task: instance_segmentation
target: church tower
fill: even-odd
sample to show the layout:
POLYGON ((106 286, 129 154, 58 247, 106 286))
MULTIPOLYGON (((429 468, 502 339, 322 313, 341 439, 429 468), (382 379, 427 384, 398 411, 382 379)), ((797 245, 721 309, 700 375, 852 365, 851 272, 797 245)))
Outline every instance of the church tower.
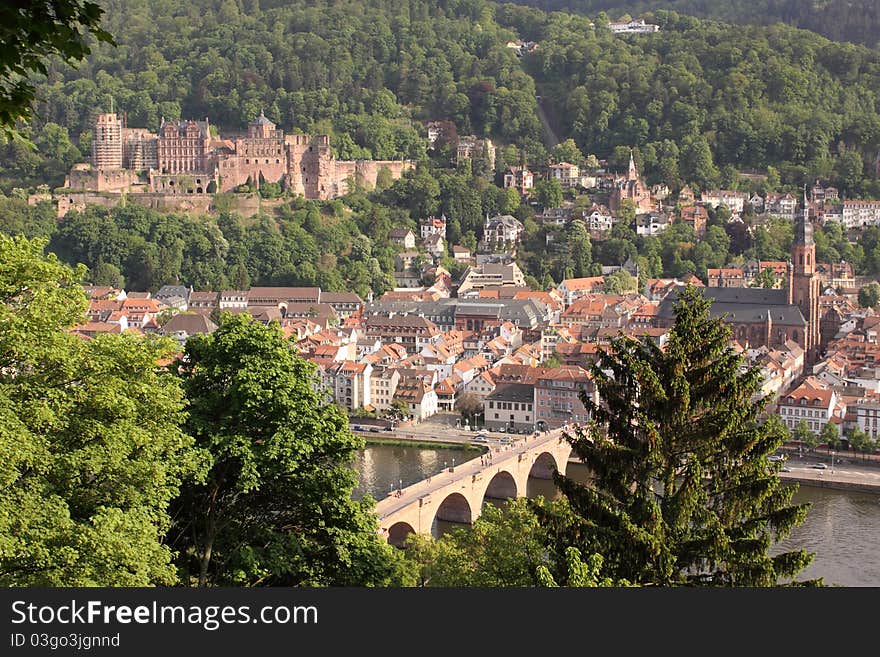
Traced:
POLYGON ((804 188, 803 210, 796 217, 794 241, 792 247, 792 263, 789 276, 789 303, 799 307, 807 323, 804 338, 801 342, 805 351, 805 366, 814 363, 817 358, 820 341, 819 303, 820 291, 820 281, 816 273, 816 251, 812 233, 812 224, 809 218, 809 205, 804 188))
POLYGON ((627 181, 635 181, 639 180, 638 171, 634 159, 633 155, 633 151, 634 150, 630 149, 630 157, 628 169, 627 181))

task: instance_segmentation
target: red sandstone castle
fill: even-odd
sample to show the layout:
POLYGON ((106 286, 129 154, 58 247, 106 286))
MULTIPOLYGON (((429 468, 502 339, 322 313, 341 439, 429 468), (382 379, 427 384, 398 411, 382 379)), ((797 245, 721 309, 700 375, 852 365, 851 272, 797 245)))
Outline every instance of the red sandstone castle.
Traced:
POLYGON ((115 113, 103 113, 96 116, 90 163, 74 165, 65 186, 70 189, 88 191, 148 192, 164 194, 208 194, 231 191, 243 185, 259 186, 264 183, 279 183, 285 189, 309 199, 327 199, 344 195, 352 182, 374 187, 380 169, 387 168, 394 180, 413 165, 409 161, 337 160, 332 155, 328 136, 286 135, 261 113, 250 125, 246 136, 228 139, 212 135, 208 120, 167 121, 163 119, 157 135, 142 128, 128 128, 115 113))

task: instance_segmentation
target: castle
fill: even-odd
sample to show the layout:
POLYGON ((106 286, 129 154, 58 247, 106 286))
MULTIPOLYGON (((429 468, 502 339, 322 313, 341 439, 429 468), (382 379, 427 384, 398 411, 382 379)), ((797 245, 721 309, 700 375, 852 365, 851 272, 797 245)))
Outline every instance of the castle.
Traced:
POLYGON ((413 163, 401 160, 336 160, 332 154, 328 135, 287 135, 262 113, 248 125, 246 136, 224 139, 214 134, 208 120, 162 121, 157 135, 143 128, 128 128, 115 113, 100 113, 96 116, 90 163, 76 164, 66 179, 65 188, 76 191, 149 193, 167 195, 202 195, 232 191, 243 185, 258 187, 265 183, 279 183, 284 189, 309 199, 331 199, 346 194, 352 182, 365 186, 375 186, 378 174, 384 168, 397 180, 413 163))

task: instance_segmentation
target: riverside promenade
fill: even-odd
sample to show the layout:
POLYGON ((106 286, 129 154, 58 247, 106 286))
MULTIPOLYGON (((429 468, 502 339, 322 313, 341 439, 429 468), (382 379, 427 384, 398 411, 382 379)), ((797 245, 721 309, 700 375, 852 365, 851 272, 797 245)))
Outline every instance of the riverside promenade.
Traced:
POLYGON ((808 453, 801 456, 794 454, 789 455, 786 461, 786 467, 788 471, 779 472, 780 479, 793 481, 806 485, 834 489, 851 490, 880 493, 880 467, 858 463, 849 458, 842 463, 835 462, 832 467, 829 460, 822 458, 817 458, 817 454, 808 453), (825 468, 814 467, 820 463, 825 465, 825 468))

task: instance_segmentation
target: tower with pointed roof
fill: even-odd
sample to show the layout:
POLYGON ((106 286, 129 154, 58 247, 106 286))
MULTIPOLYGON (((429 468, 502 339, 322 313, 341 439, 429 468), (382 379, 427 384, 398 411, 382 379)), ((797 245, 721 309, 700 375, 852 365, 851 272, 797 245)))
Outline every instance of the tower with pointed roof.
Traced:
POLYGON ((789 278, 789 303, 799 307, 806 321, 804 341, 805 357, 805 364, 815 363, 820 342, 820 323, 819 314, 820 280, 816 273, 816 248, 813 239, 813 228, 809 216, 809 204, 804 186, 803 207, 796 217, 794 241, 792 247, 792 261, 789 278))
POLYGON ((629 199, 633 201, 637 213, 649 213, 658 209, 651 195, 651 191, 639 177, 638 169, 634 159, 633 151, 631 148, 627 175, 626 180, 617 180, 609 201, 612 212, 616 213, 623 199, 629 199))

